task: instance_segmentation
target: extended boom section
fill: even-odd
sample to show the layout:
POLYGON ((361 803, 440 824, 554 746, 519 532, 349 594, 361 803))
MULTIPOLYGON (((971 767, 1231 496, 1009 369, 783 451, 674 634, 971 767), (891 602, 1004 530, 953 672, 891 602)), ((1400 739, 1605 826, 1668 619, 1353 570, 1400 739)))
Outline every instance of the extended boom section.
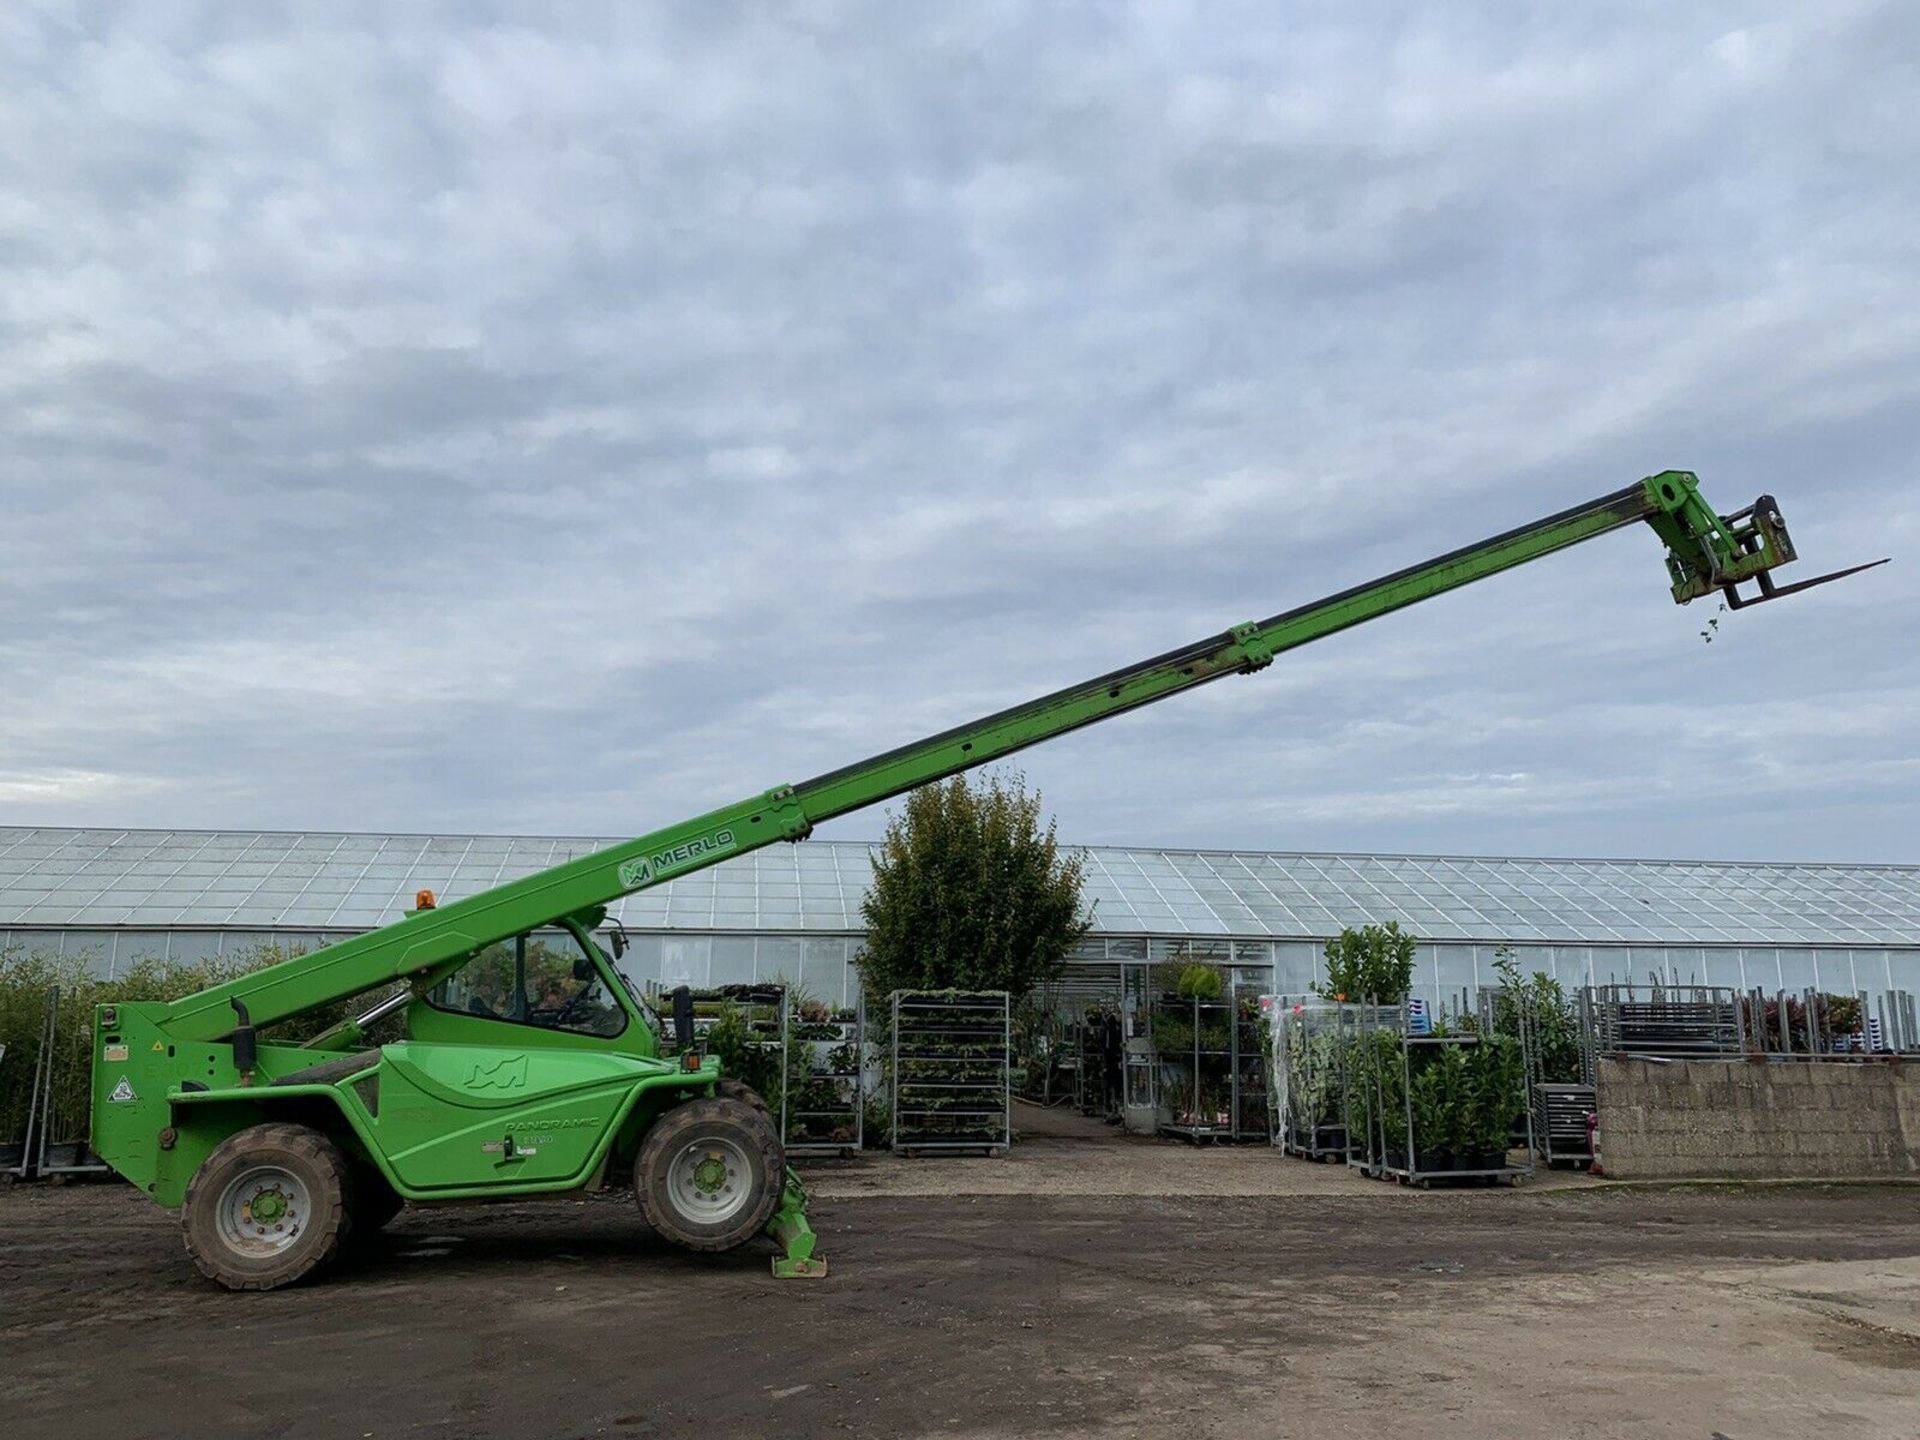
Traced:
POLYGON ((1856 572, 1849 570, 1781 590, 1771 588, 1771 570, 1796 558, 1777 507, 1770 497, 1724 518, 1704 500, 1692 473, 1668 471, 1599 498, 1261 621, 1242 624, 1189 645, 794 785, 782 787, 196 994, 169 1007, 168 1029, 183 1038, 206 1041, 232 1034, 236 997, 262 1026, 400 979, 428 987, 469 954, 504 937, 574 915, 592 926, 611 900, 770 843, 804 839, 815 824, 1232 674, 1256 671, 1290 649, 1646 520, 1665 542, 1674 598, 1681 603, 1721 590, 1738 607, 1737 585, 1758 580, 1767 599, 1856 572))

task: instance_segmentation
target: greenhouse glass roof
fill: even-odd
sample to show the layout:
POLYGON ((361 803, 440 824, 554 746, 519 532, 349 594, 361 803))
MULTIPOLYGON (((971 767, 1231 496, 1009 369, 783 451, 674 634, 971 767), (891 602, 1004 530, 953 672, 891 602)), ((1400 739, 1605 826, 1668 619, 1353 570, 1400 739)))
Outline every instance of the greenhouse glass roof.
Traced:
MULTIPOLYGON (((1421 939, 1559 943, 1920 946, 1920 867, 1364 855, 1088 847, 1087 888, 1099 934, 1321 938, 1349 924, 1395 919, 1421 939)), ((599 838, 224 832, 0 827, 0 927, 132 927, 368 929, 399 917, 421 887, 453 900, 619 842, 599 838)), ((635 929, 852 932, 862 929, 859 906, 870 876, 868 844, 818 841, 764 849, 618 901, 613 912, 635 929)))

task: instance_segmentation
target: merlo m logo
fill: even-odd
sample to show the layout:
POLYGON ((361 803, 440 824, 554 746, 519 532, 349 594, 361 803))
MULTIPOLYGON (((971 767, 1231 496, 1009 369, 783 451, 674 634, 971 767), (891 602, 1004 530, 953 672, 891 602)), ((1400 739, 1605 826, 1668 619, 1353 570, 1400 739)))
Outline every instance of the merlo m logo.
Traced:
POLYGON ((496 1088, 506 1090, 526 1087, 527 1057, 521 1054, 502 1058, 491 1063, 475 1061, 464 1083, 468 1089, 496 1088))

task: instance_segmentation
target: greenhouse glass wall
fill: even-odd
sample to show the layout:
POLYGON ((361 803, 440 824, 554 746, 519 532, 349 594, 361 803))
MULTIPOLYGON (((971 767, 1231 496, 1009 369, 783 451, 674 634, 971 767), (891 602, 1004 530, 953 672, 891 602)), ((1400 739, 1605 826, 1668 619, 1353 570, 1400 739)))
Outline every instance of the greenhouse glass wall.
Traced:
MULTIPOLYGON (((1420 940, 1416 984, 1436 1002, 1492 979, 1496 950, 1510 950, 1524 971, 1544 970, 1569 985, 1629 981, 1845 992, 1920 989, 1920 866, 1768 864, 1191 851, 1091 847, 1085 851, 1095 930, 1072 957, 1074 990, 1118 987, 1124 969, 1178 956, 1235 966, 1242 984, 1275 993, 1304 993, 1318 975, 1323 945, 1344 926, 1395 920, 1420 940)), ((146 831, 0 827, 0 948, 81 956, 96 973, 112 974, 144 956, 172 964, 273 946, 302 950, 397 919, 423 887, 450 901, 619 842, 597 838, 146 831)), ((836 1004, 851 1001, 872 848, 860 842, 814 842, 764 849, 629 897, 611 907, 635 941, 621 964, 642 986, 784 980, 836 1004)))

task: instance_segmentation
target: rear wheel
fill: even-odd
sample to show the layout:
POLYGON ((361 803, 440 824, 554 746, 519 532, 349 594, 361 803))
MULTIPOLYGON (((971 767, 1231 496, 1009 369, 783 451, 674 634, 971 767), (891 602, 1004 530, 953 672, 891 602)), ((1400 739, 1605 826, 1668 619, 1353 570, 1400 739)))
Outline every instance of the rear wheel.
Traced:
POLYGON ((781 1145, 764 1113, 733 1097, 715 1097, 690 1100, 668 1110, 649 1130, 634 1164, 634 1189, 644 1217, 655 1231, 676 1244, 699 1251, 725 1251, 747 1243, 765 1228, 778 1203, 786 1175, 781 1145))
POLYGON ((229 1137, 210 1154, 187 1186, 182 1224, 186 1248, 200 1272, 231 1290, 271 1290, 298 1280, 334 1258, 346 1228, 349 1179, 348 1164, 337 1146, 321 1132, 296 1124, 275 1123, 255 1126, 229 1137))

